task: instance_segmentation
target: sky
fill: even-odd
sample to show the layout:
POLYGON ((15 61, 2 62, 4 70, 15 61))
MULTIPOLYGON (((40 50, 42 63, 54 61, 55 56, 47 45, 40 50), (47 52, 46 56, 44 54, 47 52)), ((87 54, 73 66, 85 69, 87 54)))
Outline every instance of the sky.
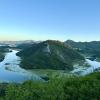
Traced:
POLYGON ((0 0, 0 41, 7 40, 32 40, 49 40, 47 39, 55 40, 59 40, 64 41, 70 39, 76 41, 92 41, 96 40, 99 41, 100 39, 100 0, 0 0))

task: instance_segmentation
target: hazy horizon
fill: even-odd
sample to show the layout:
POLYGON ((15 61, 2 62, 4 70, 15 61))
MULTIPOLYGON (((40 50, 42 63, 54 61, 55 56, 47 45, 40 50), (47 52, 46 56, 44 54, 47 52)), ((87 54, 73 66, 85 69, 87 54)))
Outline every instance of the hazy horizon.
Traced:
POLYGON ((67 0, 2 0, 0 3, 0 41, 6 41, 33 40, 37 41, 50 40, 56 40, 65 41, 71 39, 69 40, 80 41, 100 41, 100 27, 99 29, 100 23, 100 15, 99 10, 100 12, 100 5, 99 7, 100 1, 98 0, 69 0, 71 1, 67 0))
POLYGON ((54 39, 56 40, 52 39, 42 40, 37 40, 29 39, 31 40, 27 39, 23 39, 25 40, 0 40, 0 42, 11 42, 24 41, 32 41, 37 42, 42 41, 40 42, 50 40, 54 41, 52 40, 57 41, 59 41, 64 42, 68 40, 70 40, 76 42, 92 42, 97 41, 95 42, 100 42, 100 40, 96 40, 86 41, 76 41, 71 39, 63 40, 64 41, 60 40, 54 39))

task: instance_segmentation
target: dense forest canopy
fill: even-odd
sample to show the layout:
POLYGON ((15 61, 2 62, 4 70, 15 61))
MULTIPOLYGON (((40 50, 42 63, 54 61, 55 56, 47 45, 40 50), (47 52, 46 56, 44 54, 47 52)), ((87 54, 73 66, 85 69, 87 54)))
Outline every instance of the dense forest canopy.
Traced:
POLYGON ((24 68, 29 69, 55 69, 72 70, 73 68, 73 63, 75 62, 84 60, 84 57, 80 55, 77 51, 73 50, 74 49, 69 46, 70 45, 66 45, 62 42, 58 41, 47 40, 49 41, 45 41, 37 44, 30 45, 32 46, 26 48, 18 53, 19 54, 16 54, 22 58, 21 66, 24 68))

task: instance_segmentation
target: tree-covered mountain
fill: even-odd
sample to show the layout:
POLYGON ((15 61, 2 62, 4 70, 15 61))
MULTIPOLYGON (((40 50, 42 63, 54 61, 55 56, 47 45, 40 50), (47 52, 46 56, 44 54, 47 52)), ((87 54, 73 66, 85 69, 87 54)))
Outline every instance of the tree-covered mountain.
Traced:
POLYGON ((99 57, 100 59, 100 41, 84 42, 76 42, 71 40, 67 40, 67 41, 64 43, 68 45, 68 44, 79 51, 80 52, 86 54, 91 54, 92 56, 99 57))
POLYGON ((71 70, 73 69, 73 63, 79 61, 84 60, 83 56, 82 56, 76 51, 72 49, 69 45, 65 45, 64 43, 57 41, 48 40, 37 44, 34 44, 27 48, 26 48, 18 53, 17 55, 21 57, 22 59, 21 63, 21 67, 28 69, 61 69, 66 70, 64 69, 71 70))

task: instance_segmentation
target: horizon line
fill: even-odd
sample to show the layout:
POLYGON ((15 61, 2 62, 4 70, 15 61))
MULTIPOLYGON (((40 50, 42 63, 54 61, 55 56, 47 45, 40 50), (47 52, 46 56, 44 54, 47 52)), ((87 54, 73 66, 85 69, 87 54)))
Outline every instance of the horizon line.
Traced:
POLYGON ((86 40, 82 41, 80 40, 76 41, 78 40, 69 39, 63 40, 64 41, 57 39, 59 40, 55 39, 51 39, 41 40, 27 39, 21 39, 19 40, 0 40, 0 42, 12 42, 25 41, 38 41, 36 42, 41 41, 48 41, 46 40, 59 41, 64 42, 69 40, 75 42, 96 42, 94 41, 99 42, 100 40, 92 40, 88 41, 86 40))

